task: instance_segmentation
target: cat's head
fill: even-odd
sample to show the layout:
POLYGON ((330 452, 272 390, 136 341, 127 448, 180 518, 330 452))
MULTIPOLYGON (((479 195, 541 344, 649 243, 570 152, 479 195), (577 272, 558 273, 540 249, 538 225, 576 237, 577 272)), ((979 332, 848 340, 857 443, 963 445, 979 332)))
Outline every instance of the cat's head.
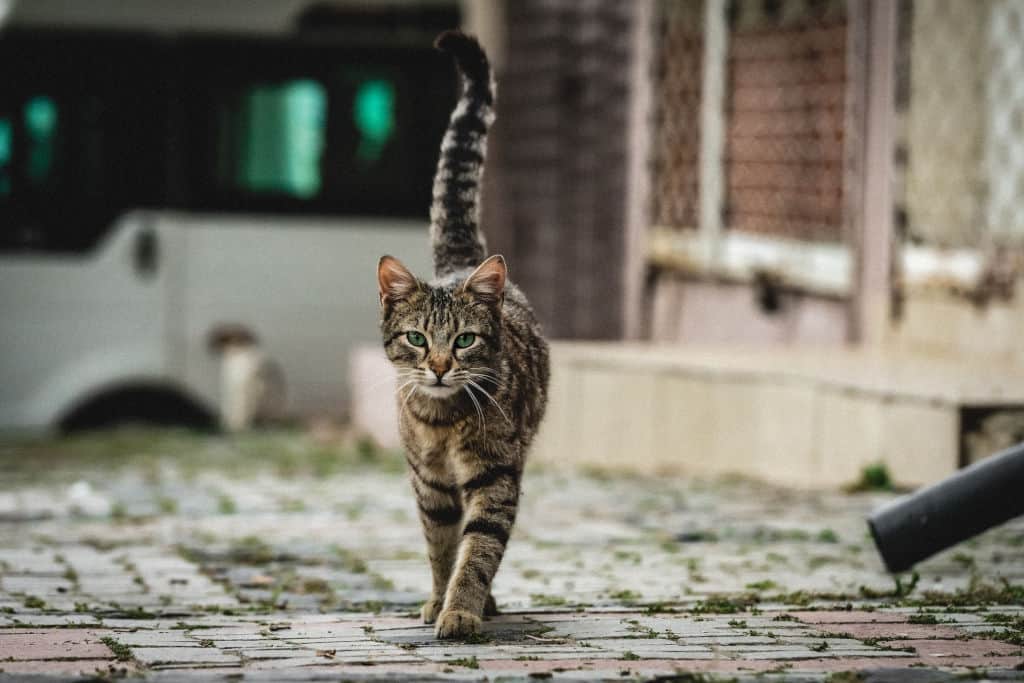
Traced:
POLYGON ((438 285, 431 285, 417 278, 398 260, 389 256, 382 257, 377 265, 383 339, 386 353, 398 370, 400 387, 410 381, 418 393, 437 399, 450 398, 474 383, 485 386, 496 381, 501 346, 500 323, 507 269, 503 257, 496 255, 487 259, 467 277, 438 285))

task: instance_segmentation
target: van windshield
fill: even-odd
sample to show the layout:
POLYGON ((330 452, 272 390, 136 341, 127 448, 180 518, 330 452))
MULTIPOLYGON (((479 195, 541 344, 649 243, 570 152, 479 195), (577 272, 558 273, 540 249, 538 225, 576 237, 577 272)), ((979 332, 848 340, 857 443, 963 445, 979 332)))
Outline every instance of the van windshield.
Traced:
POLYGON ((0 250, 84 250, 95 244, 122 212, 139 208, 168 208, 187 211, 274 214, 373 215, 427 218, 431 179, 454 90, 451 65, 431 49, 428 39, 419 47, 354 46, 335 40, 297 38, 175 37, 23 30, 0 35, 0 77, 6 85, 0 96, 0 250))

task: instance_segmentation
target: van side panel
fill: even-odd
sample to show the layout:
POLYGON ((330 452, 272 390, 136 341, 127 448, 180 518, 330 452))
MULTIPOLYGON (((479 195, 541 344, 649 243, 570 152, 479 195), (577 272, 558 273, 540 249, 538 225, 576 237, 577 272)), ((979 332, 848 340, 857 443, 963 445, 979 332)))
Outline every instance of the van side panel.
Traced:
POLYGON ((169 282, 168 271, 159 261, 152 270, 141 274, 136 265, 140 235, 149 231, 158 251, 173 237, 149 221, 144 213, 126 214, 94 251, 80 255, 17 253, 0 255, 0 427, 49 427, 70 407, 97 389, 133 379, 152 381, 168 380, 165 298, 169 282))
POLYGON ((172 293, 172 322, 171 333, 174 358, 185 358, 181 376, 189 388, 212 405, 219 403, 219 360, 207 349, 207 336, 213 327, 222 323, 240 323, 253 331, 268 354, 283 367, 288 394, 288 410, 295 415, 341 415, 347 412, 348 355, 356 344, 378 341, 376 274, 377 259, 385 253, 397 256, 425 278, 431 277, 426 223, 389 219, 322 219, 299 217, 267 217, 228 215, 173 217, 174 227, 185 236, 179 290, 172 293))

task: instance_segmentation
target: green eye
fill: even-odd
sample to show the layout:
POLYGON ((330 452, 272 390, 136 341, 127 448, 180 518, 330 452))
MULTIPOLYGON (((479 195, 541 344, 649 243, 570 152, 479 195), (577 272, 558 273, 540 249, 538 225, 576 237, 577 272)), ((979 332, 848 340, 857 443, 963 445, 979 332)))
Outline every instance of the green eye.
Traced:
POLYGON ((467 348, 473 344, 476 338, 476 335, 471 333, 465 333, 459 335, 455 340, 455 346, 458 348, 467 348))
POLYGON ((417 347, 422 347, 426 346, 426 339, 424 335, 418 332, 414 331, 409 331, 406 336, 410 344, 417 347))

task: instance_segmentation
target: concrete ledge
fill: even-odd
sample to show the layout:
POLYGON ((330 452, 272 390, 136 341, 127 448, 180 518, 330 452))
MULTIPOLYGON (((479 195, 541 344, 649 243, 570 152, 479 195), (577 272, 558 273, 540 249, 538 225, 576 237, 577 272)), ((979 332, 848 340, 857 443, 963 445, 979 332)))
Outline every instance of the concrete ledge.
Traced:
MULTIPOLYGON (((778 350, 702 349, 615 343, 556 343, 552 345, 552 381, 549 412, 530 457, 541 462, 705 476, 739 474, 793 487, 836 487, 856 480, 865 465, 884 461, 897 481, 914 486, 935 481, 955 471, 961 464, 961 415, 964 408, 1024 406, 1024 373, 1005 366, 837 350, 801 349, 778 350)), ((393 373, 379 348, 365 348, 353 355, 354 422, 385 446, 397 446, 393 373)))
POLYGON ((780 484, 803 487, 838 486, 857 480, 864 465, 885 462, 898 482, 914 485, 934 482, 959 468, 961 409, 969 407, 1024 405, 1024 374, 1007 372, 1006 367, 834 350, 714 350, 642 345, 554 344, 551 405, 532 457, 546 462, 627 468, 647 473, 667 472, 707 476, 741 474, 780 484))

